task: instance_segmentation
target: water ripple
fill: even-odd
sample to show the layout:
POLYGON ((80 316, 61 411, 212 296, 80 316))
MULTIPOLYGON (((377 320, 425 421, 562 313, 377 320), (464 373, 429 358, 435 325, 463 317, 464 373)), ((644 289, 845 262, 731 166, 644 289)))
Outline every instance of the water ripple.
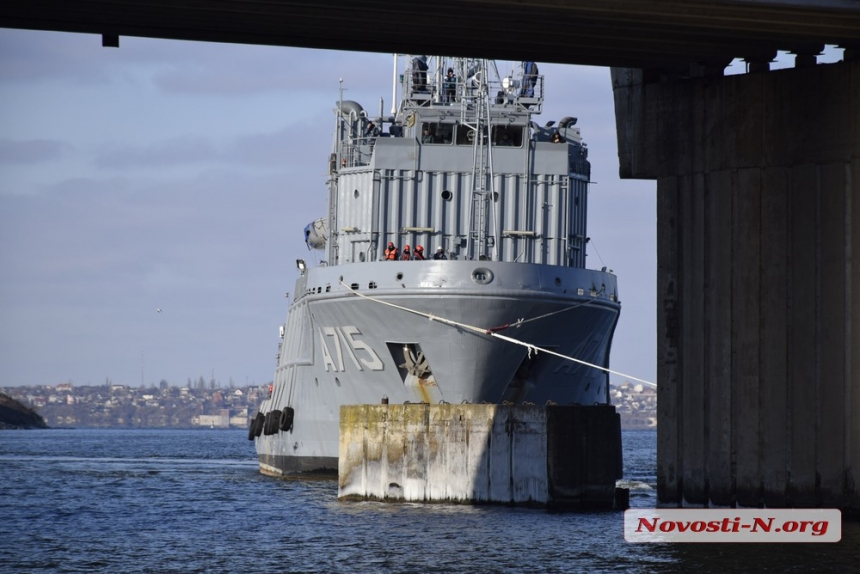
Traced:
MULTIPOLYGON (((0 568, 2 572, 64 573, 93 572, 117 573, 348 572, 424 573, 429 572, 700 572, 760 569, 765 571, 848 570, 857 564, 860 529, 846 523, 843 543, 834 545, 633 545, 623 541, 623 514, 616 512, 558 512, 498 506, 362 502, 338 502, 336 481, 283 481, 261 476, 243 431, 64 430, 0 434, 0 568)), ((631 505, 650 508, 656 504, 655 432, 624 433, 625 477, 620 484, 631 489, 631 505)))

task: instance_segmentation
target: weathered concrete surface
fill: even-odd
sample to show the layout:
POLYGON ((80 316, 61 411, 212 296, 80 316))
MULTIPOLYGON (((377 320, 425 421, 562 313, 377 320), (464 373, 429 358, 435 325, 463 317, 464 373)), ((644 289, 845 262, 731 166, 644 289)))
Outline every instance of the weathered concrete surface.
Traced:
POLYGON ((490 502, 516 504, 562 505, 580 507, 612 507, 616 480, 621 470, 620 421, 613 407, 404 404, 400 405, 355 405, 342 407, 340 413, 339 498, 407 501, 490 502))
POLYGON ((581 507, 601 507, 613 499, 616 480, 622 477, 622 459, 620 433, 620 418, 615 411, 615 407, 608 405, 596 406, 552 407, 547 408, 547 471, 550 500, 560 504, 574 504, 581 507))
POLYGON ((646 83, 643 72, 613 69, 622 177, 657 179, 658 229, 658 497, 665 504, 860 508, 860 368, 860 171, 860 61, 726 77, 713 77, 646 83))

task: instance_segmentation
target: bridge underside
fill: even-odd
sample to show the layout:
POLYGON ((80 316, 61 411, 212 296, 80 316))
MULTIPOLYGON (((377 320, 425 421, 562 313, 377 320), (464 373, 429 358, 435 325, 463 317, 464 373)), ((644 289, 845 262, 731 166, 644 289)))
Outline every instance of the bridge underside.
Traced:
POLYGON ((415 54, 422 53, 491 58, 667 70, 684 73, 691 64, 721 69, 736 57, 758 62, 771 60, 779 49, 803 54, 819 52, 824 44, 860 47, 860 6, 851 0, 575 0, 532 3, 515 0, 443 0, 408 3, 391 0, 342 1, 254 0, 171 0, 7 0, 0 4, 0 27, 102 34, 109 45, 118 43, 120 36, 128 36, 415 54))
POLYGON ((613 70, 622 170, 625 176, 657 179, 658 209, 658 492, 661 503, 723 506, 826 507, 860 510, 860 375, 860 153, 860 60, 764 73, 646 84, 640 71, 613 70))

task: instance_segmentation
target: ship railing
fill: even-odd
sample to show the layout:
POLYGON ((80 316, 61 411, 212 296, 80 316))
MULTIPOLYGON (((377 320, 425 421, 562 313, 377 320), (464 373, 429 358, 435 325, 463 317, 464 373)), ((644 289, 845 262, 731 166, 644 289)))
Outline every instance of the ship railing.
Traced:
MULTIPOLYGON (((435 74, 432 70, 422 71, 409 67, 401 78, 406 99, 416 106, 464 104, 469 105, 482 95, 475 78, 457 78, 453 98, 446 87, 444 74, 435 74)), ((497 80, 491 80, 485 84, 492 103, 496 105, 513 106, 520 110, 526 110, 537 113, 541 111, 544 95, 544 76, 537 74, 515 78, 510 76, 497 80)))
POLYGON ((371 161, 374 147, 378 136, 373 137, 355 138, 351 138, 341 141, 340 147, 341 167, 360 167, 369 165, 371 161))

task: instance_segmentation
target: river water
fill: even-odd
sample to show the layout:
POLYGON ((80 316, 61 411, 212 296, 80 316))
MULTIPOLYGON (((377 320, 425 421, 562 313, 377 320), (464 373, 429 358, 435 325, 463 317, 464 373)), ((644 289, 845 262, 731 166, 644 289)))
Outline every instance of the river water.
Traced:
MULTIPOLYGON (((845 522, 840 544, 629 544, 624 539, 622 512, 563 512, 496 506, 338 502, 335 481, 286 481, 260 476, 246 431, 184 430, 57 429, 0 432, 0 572, 150 572, 154 573, 325 572, 727 572, 769 572, 856 571, 860 560, 860 524, 845 522)), ((629 431, 624 433, 625 482, 631 489, 631 507, 655 507, 655 431, 629 431)))

